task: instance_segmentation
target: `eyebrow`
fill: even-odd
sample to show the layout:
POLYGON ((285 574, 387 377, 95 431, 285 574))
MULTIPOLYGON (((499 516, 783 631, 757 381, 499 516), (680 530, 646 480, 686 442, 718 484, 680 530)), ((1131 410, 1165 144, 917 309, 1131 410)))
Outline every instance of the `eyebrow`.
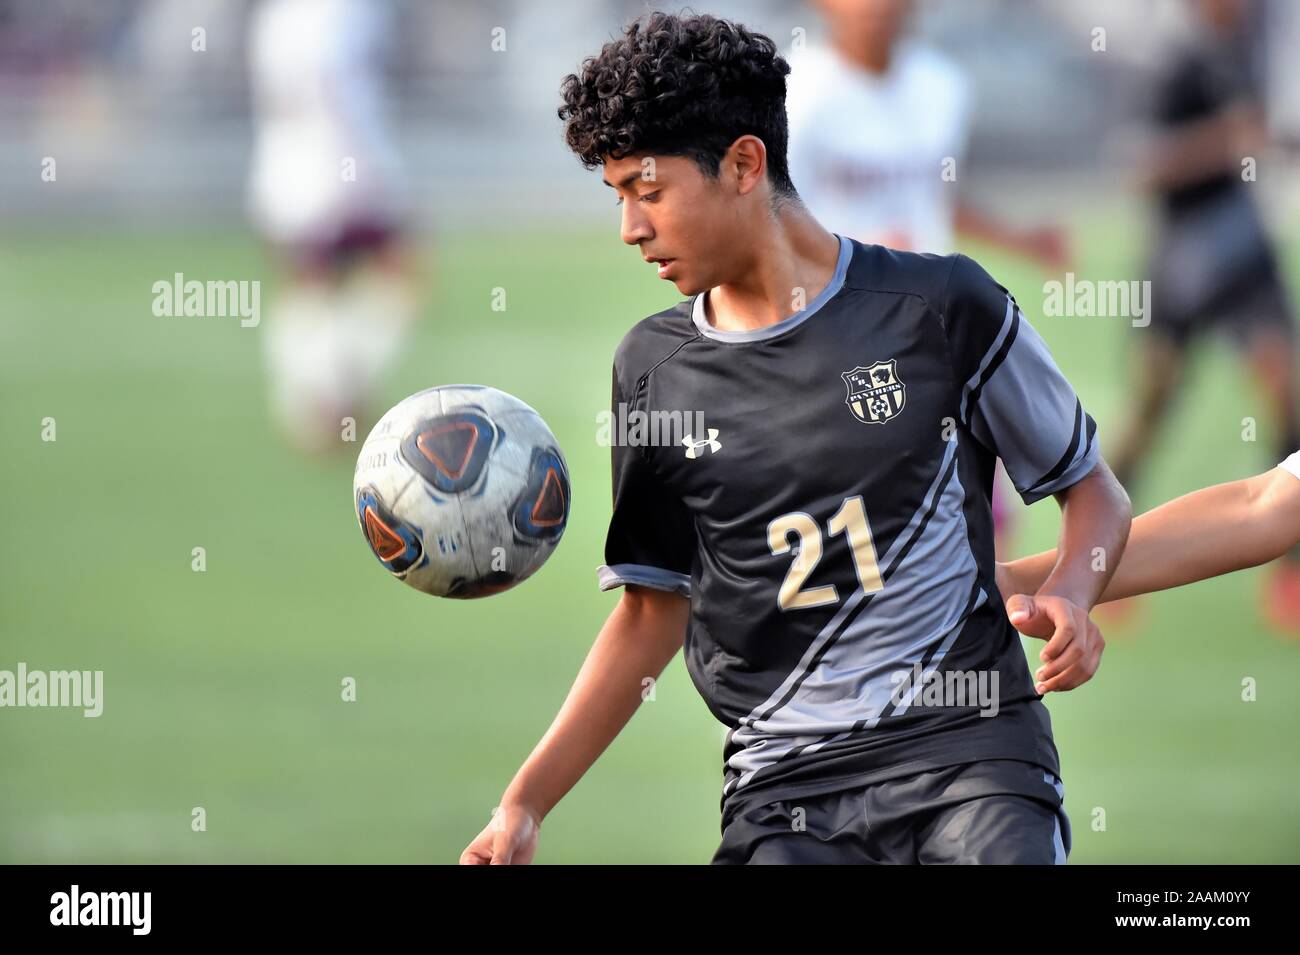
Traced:
MULTIPOLYGON (((641 177, 642 173, 638 171, 630 174, 622 179, 618 184, 618 188, 625 188, 633 182, 641 177)), ((615 186, 607 180, 602 177, 602 182, 611 188, 615 188, 615 186)))

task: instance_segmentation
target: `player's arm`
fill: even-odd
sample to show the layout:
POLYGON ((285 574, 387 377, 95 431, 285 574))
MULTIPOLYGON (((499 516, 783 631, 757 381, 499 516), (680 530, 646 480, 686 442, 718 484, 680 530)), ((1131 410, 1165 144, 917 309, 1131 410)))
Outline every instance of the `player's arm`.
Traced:
POLYGON ((1047 225, 1030 228, 1021 228, 996 217, 960 198, 955 205, 955 228, 964 237, 990 244, 1014 254, 1034 260, 1048 270, 1063 269, 1067 261, 1066 241, 1063 231, 1055 226, 1047 225))
POLYGON ((1201 181, 1208 177, 1225 173, 1240 173, 1241 158, 1265 146, 1268 137, 1260 110, 1250 102, 1237 102, 1212 116, 1187 122, 1166 131, 1154 134, 1148 140, 1144 165, 1141 172, 1142 185, 1152 189, 1173 189, 1201 181))
POLYGON ((1036 686, 1040 693, 1074 688, 1093 676, 1104 642, 1087 615, 1105 583, 1091 570, 1096 546, 1109 548, 1114 559, 1122 550, 1132 516, 1127 497, 1102 460, 1093 421, 1042 339, 1007 291, 968 257, 955 256, 943 299, 943 313, 956 379, 960 386, 959 417, 969 436, 1000 458, 1018 493, 1027 505, 1054 495, 1062 508, 1061 555, 1037 588, 1023 592, 1001 590, 1010 621, 1020 632, 1048 640, 1036 686))
POLYGON ((1120 562, 1130 530, 1131 508, 1127 494, 1101 459, 1090 472, 1076 483, 1055 494, 1063 514, 1059 542, 1053 561, 1033 587, 1011 587, 1006 605, 1010 621, 1021 633, 1049 640, 1039 653, 1043 664, 1035 673, 1036 690, 1041 693, 1071 689, 1089 679, 1097 670, 1105 641, 1088 616, 1120 562))
POLYGON ((526 864, 532 860, 542 820, 593 764, 629 720, 643 699, 646 678, 656 679, 683 644, 690 601, 678 594, 629 585, 598 635, 566 699, 553 722, 507 788, 492 819, 461 855, 461 864, 526 864))
MULTIPOLYGON (((1103 602, 1175 587, 1265 563, 1278 557, 1300 542, 1300 480, 1280 467, 1264 474, 1195 491, 1162 505, 1136 518, 1123 557, 1098 602, 1103 602)), ((1057 561, 1056 551, 1050 551, 998 566, 999 584, 1015 592, 1030 591, 1048 578, 1057 561)))

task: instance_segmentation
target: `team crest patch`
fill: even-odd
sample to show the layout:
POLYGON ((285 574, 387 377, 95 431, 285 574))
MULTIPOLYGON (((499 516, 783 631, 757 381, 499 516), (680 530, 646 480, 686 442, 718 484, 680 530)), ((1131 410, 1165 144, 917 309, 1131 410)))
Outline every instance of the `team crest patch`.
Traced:
POLYGON ((900 413, 905 404, 905 385, 897 376, 896 360, 892 359, 867 366, 860 366, 841 374, 848 391, 846 402, 855 417, 864 423, 886 423, 900 413))

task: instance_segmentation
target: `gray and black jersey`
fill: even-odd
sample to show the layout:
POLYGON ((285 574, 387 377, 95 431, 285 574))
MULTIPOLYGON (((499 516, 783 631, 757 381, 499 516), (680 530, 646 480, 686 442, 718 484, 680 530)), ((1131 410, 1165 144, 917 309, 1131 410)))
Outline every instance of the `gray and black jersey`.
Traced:
POLYGON ((599 579, 602 590, 629 583, 678 592, 691 598, 685 657, 690 676, 713 714, 729 728, 723 748, 723 822, 751 798, 817 793, 981 759, 1018 759, 1060 774, 1049 716, 1035 691, 1020 642, 995 587, 990 492, 998 457, 1027 504, 1066 488, 1084 477, 1100 458, 1092 420, 1010 294, 968 257, 902 253, 840 237, 840 256, 831 283, 791 317, 756 331, 717 330, 705 319, 705 293, 637 323, 616 350, 613 373, 613 415, 622 422, 613 447, 613 510, 599 579))

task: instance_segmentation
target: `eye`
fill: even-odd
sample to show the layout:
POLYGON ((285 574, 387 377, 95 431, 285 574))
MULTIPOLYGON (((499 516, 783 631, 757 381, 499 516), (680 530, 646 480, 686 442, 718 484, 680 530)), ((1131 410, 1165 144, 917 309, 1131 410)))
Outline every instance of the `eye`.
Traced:
POLYGON ((659 191, 657 190, 646 194, 640 197, 640 201, 652 201, 656 199, 659 195, 659 191))

